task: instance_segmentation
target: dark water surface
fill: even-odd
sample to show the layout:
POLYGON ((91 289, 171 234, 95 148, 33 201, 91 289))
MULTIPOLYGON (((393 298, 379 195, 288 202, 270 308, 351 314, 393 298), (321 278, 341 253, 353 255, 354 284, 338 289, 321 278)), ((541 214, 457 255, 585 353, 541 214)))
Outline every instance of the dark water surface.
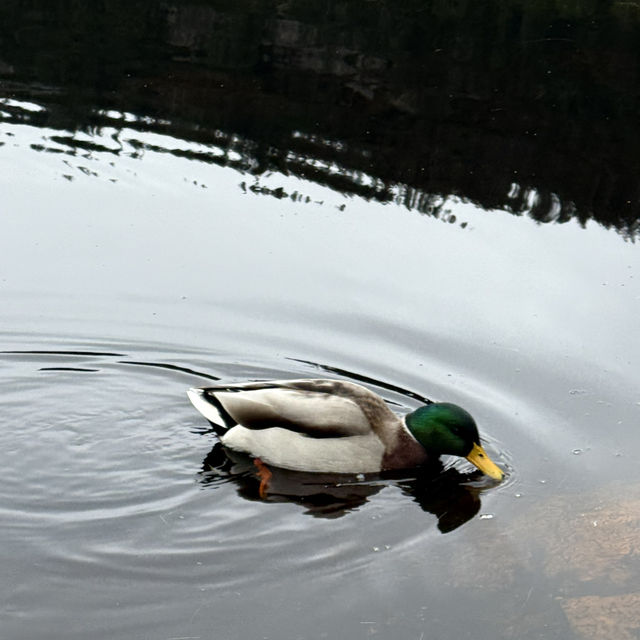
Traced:
POLYGON ((521 3, 403 3, 401 10, 380 2, 258 3, 34 2, 0 6, 0 408, 0 639, 161 639, 469 638, 633 640, 640 625, 640 469, 640 348, 638 98, 640 43, 637 9, 627 2, 528 7, 521 3), (509 474, 498 487, 461 461, 445 460, 439 473, 415 471, 382 477, 329 477, 276 471, 269 496, 260 499, 256 471, 248 458, 228 459, 185 395, 186 388, 210 382, 308 376, 365 380, 400 413, 416 407, 419 396, 460 403, 476 417, 490 454, 509 474))

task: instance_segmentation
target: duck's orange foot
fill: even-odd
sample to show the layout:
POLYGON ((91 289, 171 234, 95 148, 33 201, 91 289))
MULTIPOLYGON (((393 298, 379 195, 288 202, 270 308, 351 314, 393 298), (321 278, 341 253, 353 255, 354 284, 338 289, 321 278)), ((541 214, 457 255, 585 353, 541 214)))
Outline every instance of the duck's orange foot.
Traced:
POLYGON ((268 483, 272 476, 271 472, 265 464, 259 458, 255 458, 253 461, 257 469, 258 476, 260 479, 259 494, 260 498, 265 499, 267 496, 268 483))

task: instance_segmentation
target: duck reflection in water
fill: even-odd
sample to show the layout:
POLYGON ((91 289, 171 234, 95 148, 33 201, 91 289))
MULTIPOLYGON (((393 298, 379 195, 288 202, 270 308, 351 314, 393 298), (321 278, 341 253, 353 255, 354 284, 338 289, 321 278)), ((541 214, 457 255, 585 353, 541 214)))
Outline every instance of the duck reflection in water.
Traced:
POLYGON ((200 482, 206 486, 215 486, 222 482, 230 482, 235 485, 239 495, 248 500, 275 503, 289 502, 303 507, 308 515, 324 518, 339 518, 362 506, 372 497, 387 487, 396 486, 406 495, 411 497, 423 510, 436 516, 440 533, 446 533, 452 531, 471 519, 479 512, 481 505, 481 494, 494 485, 483 481, 483 474, 479 471, 463 473, 454 468, 445 469, 439 461, 414 469, 362 475, 309 473, 269 467, 270 476, 267 491, 262 490, 264 476, 262 470, 250 456, 227 449, 218 441, 203 461, 200 482))

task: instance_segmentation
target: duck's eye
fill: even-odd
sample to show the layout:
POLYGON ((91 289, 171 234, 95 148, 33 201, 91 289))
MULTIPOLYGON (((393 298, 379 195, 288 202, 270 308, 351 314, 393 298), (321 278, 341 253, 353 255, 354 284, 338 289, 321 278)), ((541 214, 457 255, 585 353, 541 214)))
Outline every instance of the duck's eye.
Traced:
POLYGON ((478 456, 478 458, 483 458, 485 457, 483 453, 479 453, 478 456))

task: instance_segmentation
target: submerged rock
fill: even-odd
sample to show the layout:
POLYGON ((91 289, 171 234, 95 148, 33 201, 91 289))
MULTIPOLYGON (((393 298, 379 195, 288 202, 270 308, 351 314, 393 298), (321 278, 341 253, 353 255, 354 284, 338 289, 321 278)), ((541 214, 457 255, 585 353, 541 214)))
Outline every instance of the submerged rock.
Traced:
POLYGON ((586 596, 575 598, 570 598, 563 602, 563 608, 575 632, 582 638, 589 640, 634 640, 638 637, 637 632, 640 627, 640 592, 605 597, 597 596, 586 596))
POLYGON ((590 493, 557 495, 525 509, 509 523, 503 514, 496 526, 468 529, 470 538, 463 540, 463 549, 450 555, 448 575, 452 587, 473 590, 481 589, 500 612, 505 623, 503 636, 520 640, 531 637, 564 638, 571 628, 577 637, 586 640, 635 640, 640 626, 640 487, 618 486, 590 493))

